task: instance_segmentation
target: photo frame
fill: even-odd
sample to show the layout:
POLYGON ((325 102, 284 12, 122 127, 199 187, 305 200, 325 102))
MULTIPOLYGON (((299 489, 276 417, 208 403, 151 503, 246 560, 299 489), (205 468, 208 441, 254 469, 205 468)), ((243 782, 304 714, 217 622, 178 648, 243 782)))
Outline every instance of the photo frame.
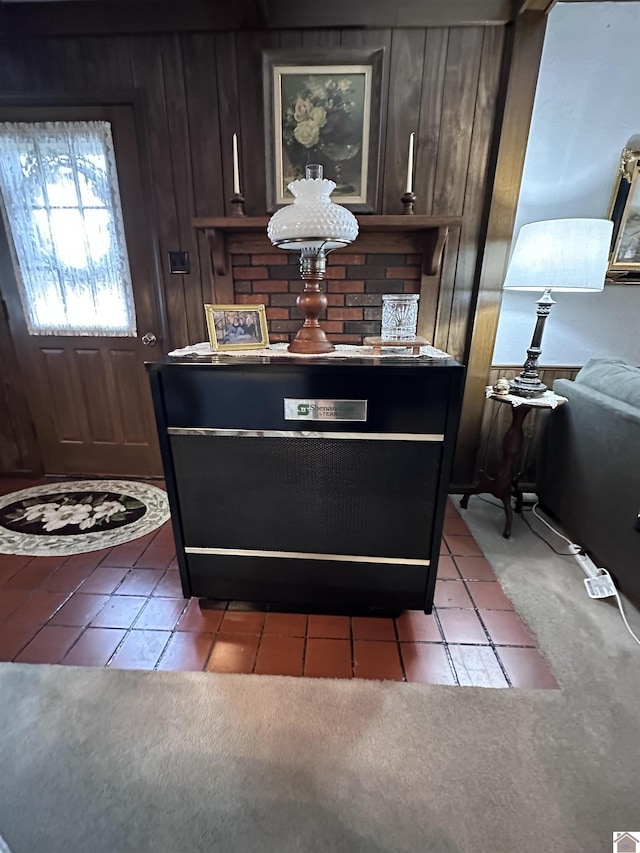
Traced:
POLYGON ((226 305, 204 304, 207 326, 211 348, 213 352, 220 352, 236 350, 262 349, 268 347, 269 343, 265 306, 249 304, 245 305, 226 305))
POLYGON ((305 166, 311 163, 321 163, 325 177, 337 183, 331 198, 355 212, 372 213, 378 209, 381 118, 384 100, 382 89, 384 50, 378 49, 310 51, 266 51, 263 55, 267 192, 267 208, 270 212, 294 200, 286 184, 305 176, 305 166))
POLYGON ((613 222, 613 229, 610 258, 608 270, 612 280, 616 280, 622 283, 640 283, 640 152, 635 145, 623 150, 610 205, 609 217, 613 222))

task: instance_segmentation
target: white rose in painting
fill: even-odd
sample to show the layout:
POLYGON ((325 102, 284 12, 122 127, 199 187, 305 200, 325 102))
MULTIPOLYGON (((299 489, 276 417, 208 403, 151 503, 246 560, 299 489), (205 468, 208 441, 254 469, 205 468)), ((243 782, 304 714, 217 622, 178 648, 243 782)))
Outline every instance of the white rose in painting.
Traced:
POLYGON ((96 521, 103 519, 108 520, 113 515, 119 512, 126 512, 126 507, 118 501, 112 501, 106 501, 94 508, 94 515, 96 521))
POLYGON ((322 107, 313 107, 311 111, 310 116, 311 120, 315 122, 319 128, 325 127, 327 121, 326 110, 322 107))
POLYGON ((298 97, 294 109, 294 117, 297 122, 301 122, 309 119, 312 107, 311 101, 298 97))
POLYGON ((66 505, 46 513, 43 517, 44 525, 43 523, 44 530, 51 532, 71 524, 79 525, 83 521, 91 514, 92 508, 85 504, 78 504, 74 505, 66 505))
POLYGON ((319 140, 319 128, 315 121, 309 120, 299 122, 294 131, 294 135, 297 141, 304 146, 309 148, 315 146, 319 140))
POLYGON ((346 79, 341 79, 338 83, 338 88, 341 93, 347 93, 351 88, 351 82, 346 79))

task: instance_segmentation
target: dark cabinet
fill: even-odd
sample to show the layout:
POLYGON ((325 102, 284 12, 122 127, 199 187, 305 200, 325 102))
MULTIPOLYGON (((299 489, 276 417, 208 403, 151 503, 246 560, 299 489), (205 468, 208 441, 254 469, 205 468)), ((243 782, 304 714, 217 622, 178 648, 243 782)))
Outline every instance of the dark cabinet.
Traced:
POLYGON ((450 468, 459 415, 464 369, 454 361, 436 362, 421 359, 339 360, 249 359, 219 356, 196 362, 166 361, 148 365, 185 595, 308 606, 431 609, 450 468))

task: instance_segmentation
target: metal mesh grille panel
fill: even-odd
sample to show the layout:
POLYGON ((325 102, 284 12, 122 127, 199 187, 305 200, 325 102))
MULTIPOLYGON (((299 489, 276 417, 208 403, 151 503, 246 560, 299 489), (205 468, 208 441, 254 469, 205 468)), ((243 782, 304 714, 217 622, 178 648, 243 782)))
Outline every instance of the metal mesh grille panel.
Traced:
POLYGON ((391 441, 193 436, 172 436, 171 442, 181 502, 181 512, 186 546, 291 551, 428 559, 431 540, 431 526, 441 455, 440 443, 391 441))

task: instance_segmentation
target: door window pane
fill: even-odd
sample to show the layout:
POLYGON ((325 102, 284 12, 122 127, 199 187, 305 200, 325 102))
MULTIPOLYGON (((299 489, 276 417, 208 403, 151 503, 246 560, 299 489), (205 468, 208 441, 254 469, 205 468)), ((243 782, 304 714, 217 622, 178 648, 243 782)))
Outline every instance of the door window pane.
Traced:
POLYGON ((38 335, 136 336, 136 327, 133 294, 125 240, 111 128, 107 121, 77 122, 0 123, 0 191, 2 211, 11 247, 13 262, 29 333, 38 335))

